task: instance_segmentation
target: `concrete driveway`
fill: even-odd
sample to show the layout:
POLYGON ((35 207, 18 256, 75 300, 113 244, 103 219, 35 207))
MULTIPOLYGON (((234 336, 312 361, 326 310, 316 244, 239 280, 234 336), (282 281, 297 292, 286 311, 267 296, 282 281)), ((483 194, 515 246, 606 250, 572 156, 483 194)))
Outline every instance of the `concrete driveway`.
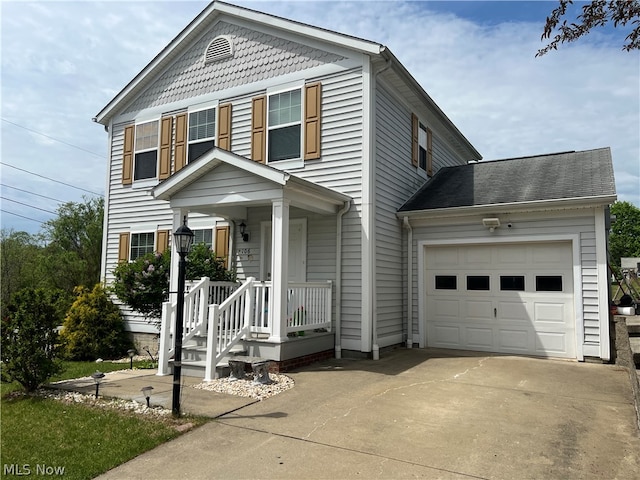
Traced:
POLYGON ((306 479, 433 478, 456 479, 470 478, 513 479, 640 479, 640 443, 628 373, 617 366, 506 356, 490 356, 448 351, 399 349, 385 354, 379 361, 346 359, 327 361, 290 374, 297 386, 275 397, 243 407, 136 458, 99 478, 109 479, 306 479))

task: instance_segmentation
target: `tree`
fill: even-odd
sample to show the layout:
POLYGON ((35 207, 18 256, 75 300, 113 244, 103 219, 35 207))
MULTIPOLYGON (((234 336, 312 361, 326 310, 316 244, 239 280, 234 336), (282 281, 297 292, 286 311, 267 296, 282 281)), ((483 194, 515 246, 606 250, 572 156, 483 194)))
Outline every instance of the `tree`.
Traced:
POLYGON ((578 23, 572 23, 568 24, 567 20, 560 21, 566 14, 568 5, 573 4, 572 0, 560 0, 558 5, 547 18, 541 40, 550 39, 555 31, 559 31, 549 44, 537 52, 536 57, 541 56, 552 50, 557 50, 558 44, 575 41, 590 32, 594 28, 603 26, 612 21, 616 28, 630 26, 631 31, 625 38, 626 42, 623 46, 623 50, 628 51, 640 48, 640 0, 594 0, 582 6, 582 13, 577 16, 578 23))
POLYGON ((131 346, 130 342, 125 331, 123 319, 119 309, 110 299, 101 285, 97 283, 91 291, 85 287, 77 287, 75 292, 77 297, 66 315, 60 335, 60 339, 64 347, 64 355, 71 360, 95 360, 99 358, 111 359, 123 357, 131 346))
POLYGON ((60 312, 58 306, 59 297, 57 293, 41 289, 27 288, 21 290, 14 295, 8 307, 8 315, 2 319, 2 346, 1 357, 3 364, 3 375, 12 381, 18 381, 27 392, 34 391, 53 375, 61 370, 60 364, 56 361, 58 346, 56 328, 60 323, 60 312))
POLYGON ((44 229, 48 244, 47 248, 49 261, 46 265, 50 274, 56 279, 56 284, 70 291, 77 285, 92 286, 100 282, 102 238, 104 211, 104 199, 101 197, 85 198, 83 203, 68 202, 60 206, 57 210, 57 217, 45 223, 44 229))
POLYGON ((609 248, 611 261, 619 266, 621 257, 640 257, 640 209, 629 202, 615 202, 611 208, 611 214, 615 215, 615 219, 612 223, 609 239, 609 248))

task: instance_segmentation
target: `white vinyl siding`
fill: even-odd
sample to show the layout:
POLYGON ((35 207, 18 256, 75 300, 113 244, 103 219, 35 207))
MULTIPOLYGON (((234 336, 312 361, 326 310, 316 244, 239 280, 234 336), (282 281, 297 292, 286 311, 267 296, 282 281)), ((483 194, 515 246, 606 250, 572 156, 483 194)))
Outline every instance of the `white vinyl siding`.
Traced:
MULTIPOLYGON (((509 229, 501 227, 491 234, 495 238, 503 239, 512 236, 517 237, 520 241, 528 237, 543 238, 547 237, 578 236, 580 278, 573 279, 580 297, 576 301, 578 306, 576 313, 582 324, 582 336, 577 339, 578 345, 596 348, 600 346, 600 324, 599 315, 608 310, 608 305, 600 304, 597 289, 598 276, 596 257, 594 209, 570 210, 563 213, 554 212, 523 214, 497 214, 491 216, 498 216, 512 223, 513 227, 509 229)), ((412 310, 414 342, 418 342, 419 333, 418 303, 424 299, 418 283, 418 270, 424 266, 419 265, 417 245, 422 240, 449 242, 453 239, 465 239, 474 244, 474 239, 486 239, 489 232, 476 217, 472 221, 459 219, 455 223, 444 221, 430 221, 431 227, 413 227, 413 306, 412 310)))

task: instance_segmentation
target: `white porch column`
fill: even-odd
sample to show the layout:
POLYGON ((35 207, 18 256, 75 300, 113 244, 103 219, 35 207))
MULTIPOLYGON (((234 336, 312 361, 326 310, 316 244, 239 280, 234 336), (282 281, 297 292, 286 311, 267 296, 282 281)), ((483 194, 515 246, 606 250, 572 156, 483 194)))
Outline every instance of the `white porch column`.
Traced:
POLYGON ((186 209, 177 208, 173 210, 173 227, 171 233, 171 267, 170 271, 169 300, 171 303, 175 303, 177 298, 178 274, 178 266, 180 257, 176 250, 176 246, 173 240, 173 233, 183 224, 185 216, 188 216, 189 211, 186 209))
POLYGON ((279 342, 287 338, 286 326, 287 304, 288 272, 289 214, 289 201, 285 199, 272 200, 272 265, 271 270, 272 292, 269 309, 269 320, 271 328, 271 340, 279 342))

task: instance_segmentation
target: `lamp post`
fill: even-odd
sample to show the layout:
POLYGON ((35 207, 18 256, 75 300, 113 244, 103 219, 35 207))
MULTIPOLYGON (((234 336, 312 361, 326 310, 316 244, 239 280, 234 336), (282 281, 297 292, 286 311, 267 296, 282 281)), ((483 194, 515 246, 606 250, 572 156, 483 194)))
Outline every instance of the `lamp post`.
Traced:
POLYGON ((172 413, 176 416, 180 416, 180 394, 181 372, 182 339, 183 333, 183 321, 184 301, 186 256, 190 250, 194 235, 193 231, 186 226, 186 215, 182 224, 174 233, 174 239, 177 252, 180 256, 178 274, 177 299, 176 310, 176 320, 174 333, 175 337, 173 382, 172 413))
POLYGON ((130 359, 130 369, 133 369, 133 358, 136 352, 134 349, 129 349, 127 352, 130 359))
POLYGON ((97 371, 91 375, 96 385, 95 398, 99 397, 98 396, 99 390, 99 385, 101 381, 105 376, 105 374, 99 371, 97 371))

